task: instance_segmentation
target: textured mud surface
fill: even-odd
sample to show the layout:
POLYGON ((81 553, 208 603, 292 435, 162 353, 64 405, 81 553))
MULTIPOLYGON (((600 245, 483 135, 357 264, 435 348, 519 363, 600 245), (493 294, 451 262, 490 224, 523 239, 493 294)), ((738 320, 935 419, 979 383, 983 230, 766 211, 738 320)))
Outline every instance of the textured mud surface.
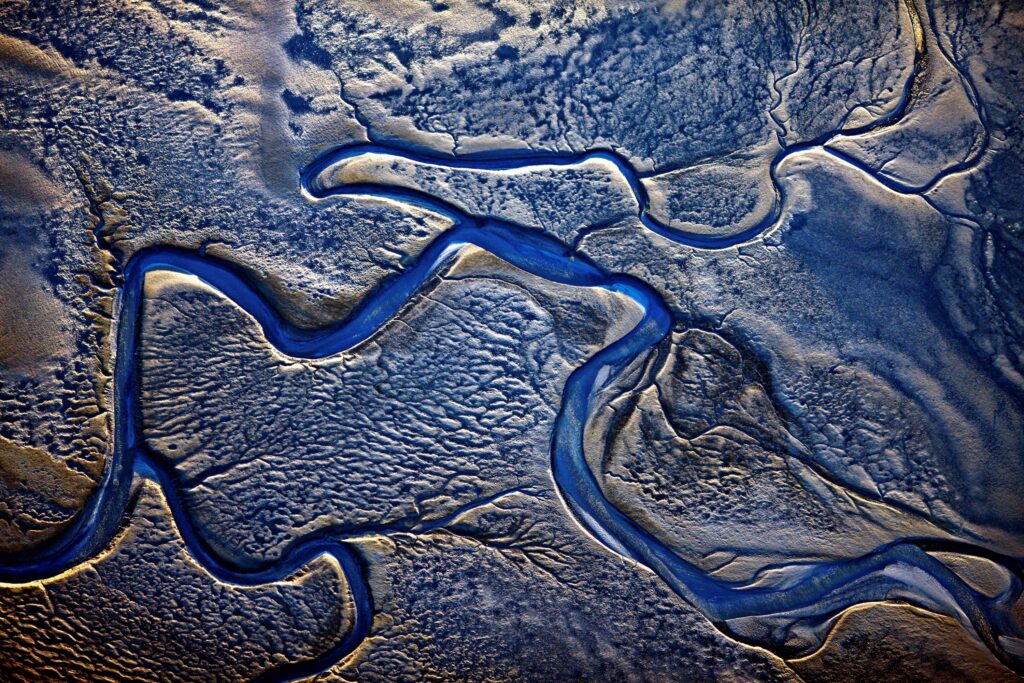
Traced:
POLYGON ((0 632, 0 679, 83 680, 1017 680, 1024 671, 1024 133, 1024 5, 1012 2, 800 2, 416 0, 272 3, 207 0, 28 2, 0 3, 0 632))

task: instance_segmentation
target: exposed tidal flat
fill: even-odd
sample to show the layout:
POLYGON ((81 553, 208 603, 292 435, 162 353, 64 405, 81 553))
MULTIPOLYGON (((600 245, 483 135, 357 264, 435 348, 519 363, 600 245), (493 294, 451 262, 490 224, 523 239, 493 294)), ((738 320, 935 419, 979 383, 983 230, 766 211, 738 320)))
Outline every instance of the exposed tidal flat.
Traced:
POLYGON ((7 3, 0 8, 3 163, 0 198, 0 620, 0 673, 13 680, 287 680, 665 680, 1013 680, 1023 671, 1024 393, 1020 91, 1022 8, 978 3, 532 3, 512 2, 144 3, 7 3))

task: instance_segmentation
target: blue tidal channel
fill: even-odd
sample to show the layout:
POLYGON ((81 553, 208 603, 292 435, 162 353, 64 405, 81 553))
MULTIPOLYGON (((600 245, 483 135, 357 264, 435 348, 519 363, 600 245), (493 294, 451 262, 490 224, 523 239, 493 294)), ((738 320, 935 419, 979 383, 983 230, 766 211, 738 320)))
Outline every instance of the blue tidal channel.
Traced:
MULTIPOLYGON (((101 552, 115 535, 129 507, 133 479, 137 474, 160 484, 189 553, 214 577, 231 583, 253 585, 286 579, 317 556, 330 555, 338 561, 349 585, 355 605, 354 626, 331 650, 311 660, 272 671, 267 677, 277 680, 308 676, 327 669, 353 651, 369 633, 374 609, 360 555, 350 544, 321 531, 293 541, 278 560, 255 567, 239 567, 214 553, 180 501, 173 471, 145 449, 140 418, 138 347, 143 285, 147 272, 175 271, 198 277, 252 315, 273 347, 292 357, 322 358, 350 350, 375 335, 463 246, 474 245, 538 277, 573 286, 601 288, 629 298, 644 312, 636 327, 580 365, 567 379, 552 438, 551 469, 559 494, 579 524, 608 549, 649 569, 726 633, 729 620, 807 608, 896 563, 923 571, 941 587, 984 642, 1001 660, 1019 670, 1019 663, 1000 646, 998 634, 1020 637, 1006 605, 1020 593, 1019 566, 1014 558, 997 558, 1014 573, 1015 590, 1000 600, 984 598, 926 551, 928 540, 895 542, 859 559, 814 564, 780 587, 756 586, 719 580, 687 561, 606 498, 584 455, 584 431, 600 390, 662 342, 673 328, 673 317, 657 291, 634 277, 606 272, 565 245, 539 231, 499 220, 474 218, 454 206, 420 192, 369 185, 321 188, 316 178, 331 165, 363 153, 397 153, 373 144, 329 153, 302 172, 302 188, 317 201, 341 193, 389 197, 443 214, 454 222, 399 274, 380 283, 342 322, 315 331, 288 324, 246 270, 206 254, 159 246, 136 253, 128 262, 116 307, 114 451, 95 494, 66 533, 39 548, 27 561, 0 565, 0 582, 25 582, 53 576, 101 552)), ((575 164, 597 156, 624 168, 625 162, 612 153, 598 152, 587 155, 532 158, 531 163, 575 164)), ((497 169, 522 167, 521 162, 498 159, 449 163, 497 169)), ((854 590, 843 605, 871 599, 854 590)), ((635 174, 627 176, 640 200, 643 189, 635 174)), ((991 557, 991 553, 964 545, 958 549, 991 557)), ((885 590, 909 586, 886 579, 885 590)), ((932 608, 935 603, 922 595, 918 603, 932 608)), ((747 237, 734 234, 729 243, 738 243, 747 237)), ((777 648, 780 643, 756 643, 777 648)))

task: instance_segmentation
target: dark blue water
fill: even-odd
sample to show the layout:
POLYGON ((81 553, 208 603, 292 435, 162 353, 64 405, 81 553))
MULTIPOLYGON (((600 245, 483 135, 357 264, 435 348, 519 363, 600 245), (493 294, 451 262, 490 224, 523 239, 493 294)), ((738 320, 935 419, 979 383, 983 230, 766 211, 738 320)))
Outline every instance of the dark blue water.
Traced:
MULTIPOLYGON (((584 455, 584 430, 600 390, 662 342, 673 328, 672 314, 654 289, 634 277, 606 272, 544 233, 496 219, 479 219, 422 192, 369 185, 322 187, 317 179, 327 167, 362 154, 391 154, 422 161, 428 157, 374 144, 328 153, 303 172, 304 191, 318 200, 340 193, 393 197, 447 215, 455 225, 437 238, 400 274, 381 283, 340 323, 318 330, 299 329, 285 321, 246 270, 204 254, 163 247, 141 251, 128 261, 118 301, 115 370, 115 447, 101 484, 71 528, 23 562, 0 567, 0 581, 23 582, 55 575, 102 551, 117 531, 131 502, 132 479, 139 475, 160 484, 189 552, 212 576, 246 586, 285 579, 320 554, 336 557, 347 579, 355 604, 355 626, 335 647, 315 659, 271 672, 270 679, 293 678, 326 669, 352 651, 368 635, 374 608, 359 555, 344 541, 321 531, 294 541, 277 561, 255 568, 241 568, 213 552, 181 503, 173 470, 145 451, 139 416, 138 346, 143 284, 147 272, 172 270, 196 276, 226 296, 256 319, 270 343, 289 356, 318 359, 350 349, 375 335, 465 245, 475 245, 536 276, 568 285, 602 288, 626 296, 642 309, 643 317, 633 329, 583 363, 568 377, 552 437, 551 468, 559 493, 578 523, 604 546, 650 570, 721 629, 743 639, 728 622, 740 618, 809 609, 818 622, 856 603, 895 597, 960 618, 1004 662, 1020 670, 1019 664, 999 644, 998 635, 1020 636, 1009 609, 1022 590, 1020 561, 964 545, 910 539, 896 542, 858 559, 792 567, 785 580, 771 587, 718 580, 677 555, 667 544, 608 501, 584 455), (925 550, 932 549, 976 554, 1000 563, 1014 574, 1012 590, 996 599, 984 598, 925 550), (915 568, 926 581, 902 579, 891 571, 894 567, 915 568)), ((444 162, 448 166, 500 170, 542 164, 577 164, 594 157, 614 162, 633 187, 643 214, 647 201, 637 174, 615 153, 601 151, 580 155, 535 155, 526 160, 507 156, 444 162)), ((718 240, 690 235, 684 238, 700 248, 720 248, 751 238, 747 232, 718 240)), ((783 641, 769 635, 753 641, 780 652, 783 641)))

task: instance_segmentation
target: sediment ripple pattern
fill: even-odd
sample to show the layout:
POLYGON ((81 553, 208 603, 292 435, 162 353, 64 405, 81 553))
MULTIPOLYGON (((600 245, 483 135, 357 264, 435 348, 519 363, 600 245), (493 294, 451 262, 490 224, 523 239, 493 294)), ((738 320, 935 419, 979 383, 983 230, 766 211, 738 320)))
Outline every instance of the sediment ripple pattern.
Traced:
MULTIPOLYGON (((956 617, 1009 666, 1021 671, 1021 665, 1003 644, 1022 635, 1011 611, 1022 590, 1020 561, 970 546, 917 539, 900 540, 857 559, 785 568, 780 582, 729 582, 714 578, 676 554, 653 534, 606 499, 585 457, 583 434, 599 392, 661 342, 672 331, 673 316, 656 291, 635 277, 608 273, 542 232, 500 220, 470 216, 451 204, 422 193, 369 185, 327 187, 318 180, 324 169, 362 154, 410 155, 394 148, 367 146, 330 152, 302 173, 303 192, 317 201, 339 194, 373 195, 408 202, 445 215, 454 223, 400 274, 384 282, 339 323, 313 332, 287 323, 241 269, 205 254, 157 247, 137 254, 126 265, 118 307, 115 389, 116 449, 99 488, 73 526, 26 562, 0 567, 0 580, 21 583, 57 574, 100 552, 115 535, 128 504, 133 477, 142 476, 160 484, 190 553, 213 577, 248 586, 287 578, 322 553, 336 557, 344 572, 355 604, 354 626, 332 649, 313 660, 272 672, 272 678, 287 679, 323 671, 350 654, 369 633, 373 605, 361 559, 346 541, 320 532, 294 541, 279 561, 256 568, 239 568, 213 553, 180 501, 173 472, 147 452, 141 437, 137 351, 143 282, 148 272, 167 270, 193 275, 215 288, 256 319, 269 342, 282 352, 300 358, 324 358, 354 347, 378 331, 464 246, 475 245, 540 278, 581 287, 599 287, 628 297, 645 312, 632 330, 588 359, 569 376, 552 438, 551 470, 564 504, 582 527, 604 546, 654 573, 725 632, 749 643, 784 650, 785 629, 751 628, 748 622, 759 617, 821 623, 852 605, 867 601, 896 598, 956 617), (981 595, 927 551, 942 550, 980 555, 1002 563, 1014 576, 1012 588, 994 599, 981 595)), ((645 201, 641 186, 625 160, 607 151, 574 156, 506 157, 450 164, 499 170, 542 164, 578 164, 595 157, 614 163, 633 187, 643 217, 645 201)), ((746 232, 709 243, 703 237, 673 234, 679 240, 698 248, 726 248, 757 236, 746 232)), ((774 225, 774 216, 757 227, 760 232, 774 225)))

